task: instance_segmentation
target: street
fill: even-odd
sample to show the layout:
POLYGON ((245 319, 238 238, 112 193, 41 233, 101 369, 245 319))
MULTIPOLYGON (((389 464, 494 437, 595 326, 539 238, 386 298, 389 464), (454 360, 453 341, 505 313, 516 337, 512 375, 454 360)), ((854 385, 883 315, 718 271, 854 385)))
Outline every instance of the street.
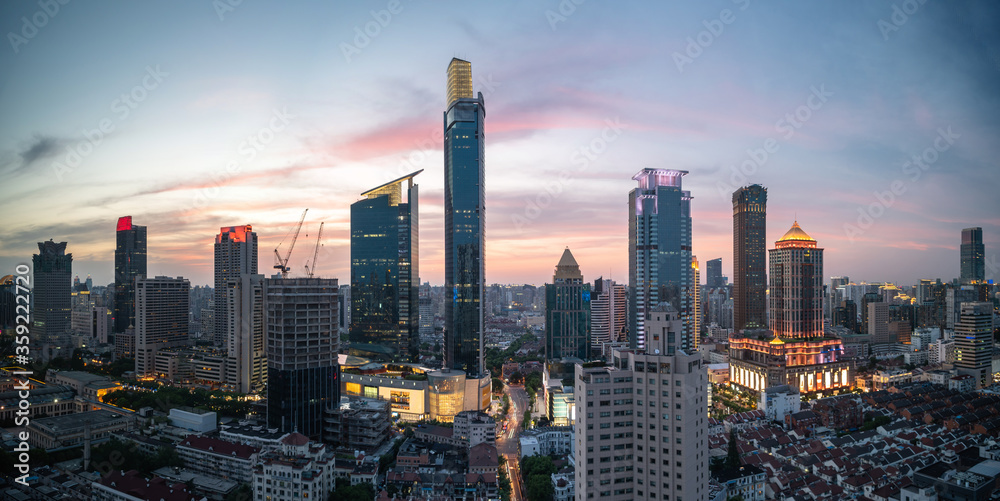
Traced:
POLYGON ((527 500, 524 495, 519 466, 519 433, 523 418, 523 414, 528 405, 528 397, 523 387, 517 386, 505 385, 504 390, 510 400, 509 422, 508 431, 498 436, 497 444, 498 452, 506 458, 507 474, 511 481, 512 487, 512 501, 518 501, 527 500))

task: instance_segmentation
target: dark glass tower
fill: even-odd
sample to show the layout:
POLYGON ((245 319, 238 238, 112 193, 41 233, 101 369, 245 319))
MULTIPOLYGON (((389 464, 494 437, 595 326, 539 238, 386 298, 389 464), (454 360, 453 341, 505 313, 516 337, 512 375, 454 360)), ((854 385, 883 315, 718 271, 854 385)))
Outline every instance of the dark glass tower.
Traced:
POLYGON ((962 284, 980 283, 985 281, 985 270, 984 249, 982 231, 980 227, 962 229, 961 258, 961 269, 960 280, 962 284))
POLYGON ((222 227, 215 240, 214 251, 214 277, 215 281, 214 298, 214 318, 213 341, 219 345, 226 345, 231 331, 227 284, 231 280, 240 280, 243 274, 257 275, 258 265, 258 251, 257 236, 250 225, 222 227))
POLYGON ((713 288, 723 287, 727 285, 722 273, 722 258, 717 258, 707 261, 706 266, 706 287, 713 288))
POLYGON ((668 303, 680 313, 683 328, 676 346, 687 351, 695 347, 693 327, 693 294, 690 289, 694 284, 694 269, 692 265, 691 237, 690 192, 682 190, 682 178, 687 171, 646 168, 632 177, 640 185, 629 193, 629 246, 630 286, 629 317, 630 323, 629 342, 631 348, 646 349, 645 324, 651 313, 660 303, 668 303))
POLYGON ((350 333, 351 351, 360 356, 396 362, 415 362, 419 352, 418 187, 412 180, 421 170, 362 193, 366 198, 351 205, 351 320, 350 333), (407 183, 405 203, 402 198, 403 182, 407 183))
POLYGON ((482 93, 473 98, 471 63, 453 58, 448 69, 448 99, 447 110, 444 114, 445 228, 445 361, 446 367, 463 370, 471 377, 483 374, 483 321, 485 217, 484 196, 485 185, 484 131, 485 107, 482 93))
POLYGON ((279 278, 265 280, 264 308, 268 367, 267 392, 267 427, 277 428, 282 432, 296 431, 318 442, 322 435, 324 411, 338 405, 340 396, 338 354, 338 284, 336 279, 304 278, 284 279, 279 278))
POLYGON ((589 359, 591 340, 590 326, 591 306, 591 297, 590 284, 584 283, 580 267, 567 247, 556 267, 552 284, 546 284, 546 320, 545 357, 549 362, 571 357, 583 360, 589 359))
POLYGON ((764 329, 768 327, 766 312, 767 267, 765 242, 766 234, 766 211, 767 189, 757 184, 737 189, 732 196, 733 213, 734 254, 733 259, 733 301, 734 333, 745 329, 764 329))
POLYGON ((33 255, 32 322, 32 336, 36 339, 64 334, 69 330, 71 322, 72 254, 65 253, 67 243, 50 241, 38 243, 39 253, 33 255))
POLYGON ((146 277, 147 269, 147 226, 132 225, 132 216, 125 216, 118 219, 116 230, 114 312, 114 324, 113 328, 115 333, 122 333, 131 326, 135 327, 135 279, 146 277))

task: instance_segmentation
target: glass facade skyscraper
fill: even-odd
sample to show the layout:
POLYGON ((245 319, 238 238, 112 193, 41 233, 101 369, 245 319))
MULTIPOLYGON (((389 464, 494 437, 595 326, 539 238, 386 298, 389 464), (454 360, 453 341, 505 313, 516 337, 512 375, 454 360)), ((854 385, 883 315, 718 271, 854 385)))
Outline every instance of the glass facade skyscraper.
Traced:
POLYGON ((963 284, 982 283, 985 279, 985 267, 983 237, 981 227, 962 229, 961 256, 960 282, 963 284))
POLYGON ((340 391, 338 356, 338 283, 336 279, 307 278, 265 279, 264 286, 264 311, 267 346, 267 417, 268 427, 284 432, 296 431, 318 442, 322 435, 324 411, 339 405, 340 391))
POLYGON ((767 270, 766 237, 766 213, 767 189, 757 184, 740 188, 732 195, 733 211, 733 299, 734 333, 745 329, 767 329, 766 309, 767 270))
POLYGON ((691 235, 690 192, 682 190, 682 178, 688 171, 646 168, 632 177, 640 185, 629 193, 629 211, 630 321, 629 344, 632 349, 646 349, 645 323, 653 309, 664 301, 678 310, 683 327, 677 347, 686 350, 694 348, 692 295, 689 288, 694 286, 693 279, 691 235))
POLYGON ((415 362, 419 354, 419 318, 418 187, 413 180, 420 170, 361 194, 366 198, 351 205, 351 305, 352 311, 350 329, 351 352, 364 357, 396 362, 415 362), (405 203, 402 198, 403 182, 407 182, 405 203))
POLYGON ((485 118, 485 103, 481 92, 475 99, 472 95, 471 63, 454 58, 448 68, 448 106, 444 114, 445 234, 445 363, 447 368, 461 369, 473 377, 483 374, 483 321, 485 218, 484 196, 485 192, 484 122, 485 118))
POLYGON ((147 230, 146 226, 133 225, 132 216, 125 216, 118 219, 116 231, 115 266, 114 316, 114 323, 113 328, 115 333, 122 333, 131 326, 135 327, 135 279, 146 277, 147 269, 147 230))
POLYGON ((67 242, 56 243, 52 240, 38 243, 39 253, 33 255, 32 322, 31 335, 37 340, 49 336, 56 336, 68 333, 71 324, 72 254, 65 253, 67 242))
POLYGON ((545 354, 546 360, 553 361, 569 358, 577 358, 585 361, 590 358, 591 335, 590 330, 591 302, 590 284, 584 283, 580 267, 567 247, 556 267, 552 284, 546 284, 545 354))

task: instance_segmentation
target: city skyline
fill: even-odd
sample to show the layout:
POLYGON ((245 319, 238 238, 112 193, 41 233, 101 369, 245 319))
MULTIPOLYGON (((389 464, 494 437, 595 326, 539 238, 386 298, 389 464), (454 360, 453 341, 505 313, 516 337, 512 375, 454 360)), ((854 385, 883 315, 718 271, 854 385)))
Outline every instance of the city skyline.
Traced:
MULTIPOLYGON (((74 273, 104 285, 113 282, 115 219, 129 213, 149 228, 148 275, 186 276, 195 284, 212 283, 211 237, 220 226, 252 223, 260 234, 261 269, 271 269, 271 251, 292 228, 303 208, 311 208, 304 235, 327 221, 318 275, 346 279, 349 275, 349 207, 363 190, 422 167, 428 170, 422 193, 422 282, 444 283, 441 153, 439 114, 442 63, 459 50, 480 69, 474 83, 491 104, 489 203, 486 283, 545 283, 551 264, 548 249, 571 246, 586 276, 627 277, 626 206, 615 194, 629 190, 630 174, 643 167, 687 169, 686 188, 692 192, 693 254, 723 258, 723 274, 733 278, 728 198, 737 187, 757 182, 768 187, 772 227, 765 241, 776 241, 786 220, 797 219, 827 248, 827 274, 914 285, 921 278, 957 279, 960 230, 982 226, 987 278, 995 278, 1000 225, 990 187, 997 185, 996 107, 996 35, 985 28, 995 6, 925 4, 903 24, 890 29, 892 6, 796 6, 777 14, 740 2, 713 6, 652 7, 581 5, 566 17, 555 6, 520 4, 445 18, 452 31, 432 28, 440 10, 405 3, 367 44, 358 34, 374 19, 365 7, 334 13, 329 6, 310 5, 308 9, 245 5, 223 13, 192 6, 100 6, 86 11, 65 8, 29 42, 0 52, 6 68, 0 111, 25 119, 0 125, 0 174, 15 191, 0 206, 10 223, 0 234, 0 267, 28 262, 37 241, 66 241, 74 257, 74 273), (143 29, 135 44, 108 59, 108 39, 90 35, 121 25, 143 29), (53 166, 67 162, 67 149, 88 140, 94 137, 79 165, 57 176, 53 166), (265 27, 294 23, 301 29, 289 41, 261 35, 265 27), (730 169, 768 156, 743 180, 730 169), (908 159, 921 154, 936 159, 919 172, 908 159), (734 22, 716 25, 722 7, 734 12, 734 22), (246 45, 246 53, 233 57, 228 37, 246 45), (193 30, 191 40, 172 45, 177 30, 193 30), (782 57, 748 58, 749 51, 778 52, 782 57), (487 20, 501 12, 512 15, 504 26, 487 20), (306 56, 284 58, 305 44, 312 48, 306 56), (941 200, 980 199, 977 204, 939 204, 941 200), (152 13, 163 23, 155 28, 140 22, 152 13), (588 150, 599 137, 604 143, 601 155, 588 150), (93 136, 104 118, 113 130, 93 136), (119 95, 142 96, 130 108, 119 95), (798 129, 783 118, 801 112, 798 129), (837 44, 792 43, 834 39, 837 44), (697 45, 703 31, 713 43, 697 45), (428 43, 408 48, 414 36, 428 43), (714 36, 707 26, 724 27, 714 36)), ((4 5, 11 33, 37 5, 4 5)), ((293 276, 304 276, 309 244, 292 253, 293 276)))

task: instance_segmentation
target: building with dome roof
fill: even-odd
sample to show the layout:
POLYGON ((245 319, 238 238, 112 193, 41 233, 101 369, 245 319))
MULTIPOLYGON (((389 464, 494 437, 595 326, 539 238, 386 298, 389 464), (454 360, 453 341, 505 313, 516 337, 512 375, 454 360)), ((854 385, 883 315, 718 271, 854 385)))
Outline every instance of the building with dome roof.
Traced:
POLYGON ((843 347, 840 338, 825 336, 823 321, 823 249, 818 247, 816 242, 796 221, 769 252, 769 314, 770 329, 748 330, 730 339, 730 381, 752 391, 762 391, 769 387, 787 384, 803 393, 832 391, 851 387, 853 367, 851 361, 842 361, 843 347))

